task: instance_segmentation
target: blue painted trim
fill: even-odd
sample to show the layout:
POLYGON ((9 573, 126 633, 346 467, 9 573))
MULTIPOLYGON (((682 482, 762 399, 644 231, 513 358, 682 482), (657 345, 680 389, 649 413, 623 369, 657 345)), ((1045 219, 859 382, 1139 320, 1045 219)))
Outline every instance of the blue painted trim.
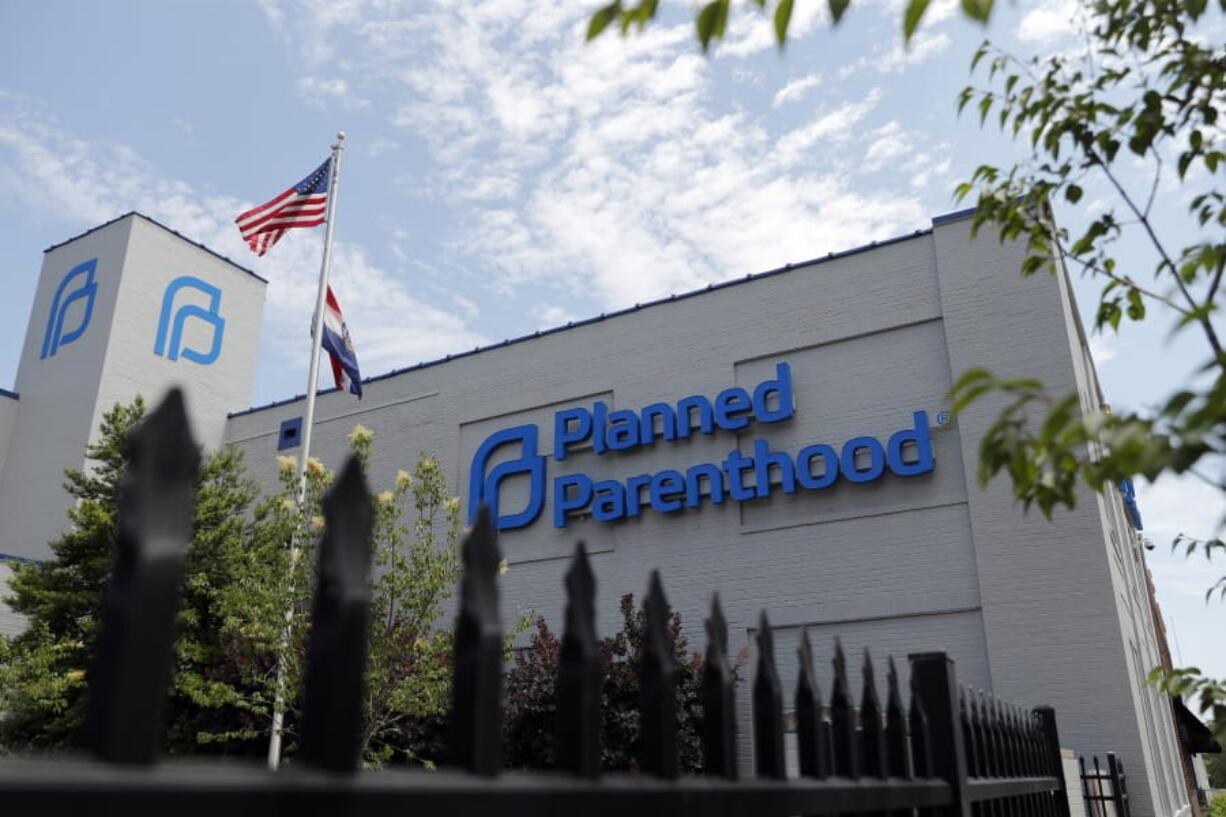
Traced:
POLYGON ((22 557, 10 554, 0 553, 0 562, 4 562, 8 561, 25 564, 42 564, 41 560, 37 560, 26 557, 22 557))
POLYGON ((0 397, 5 397, 14 400, 19 400, 20 398, 19 394, 15 392, 0 388, 0 397))
MULTIPOLYGON (((703 288, 673 295, 583 320, 570 322, 565 325, 506 340, 490 345, 397 369, 378 375, 363 379, 362 383, 367 384, 479 354, 491 350, 517 344, 654 307, 706 294, 710 292, 736 286, 756 280, 782 274, 906 241, 930 234, 932 229, 922 229, 907 235, 898 236, 839 252, 832 252, 823 257, 787 264, 781 267, 719 283, 711 284, 703 288)), ((229 413, 229 418, 247 415, 289 404, 304 399, 304 393, 292 397, 229 413)), ((320 389, 317 394, 327 394, 338 389, 320 389)))
POLYGON ((976 208, 973 207, 933 217, 931 223, 935 226, 939 226, 971 217, 975 212, 976 208))
POLYGON ((204 244, 191 239, 175 230, 140 212, 132 210, 113 219, 63 241, 52 245, 44 250, 44 254, 49 252, 132 216, 138 217, 205 251, 228 264, 266 284, 267 280, 252 270, 242 266, 231 259, 213 250, 204 244))

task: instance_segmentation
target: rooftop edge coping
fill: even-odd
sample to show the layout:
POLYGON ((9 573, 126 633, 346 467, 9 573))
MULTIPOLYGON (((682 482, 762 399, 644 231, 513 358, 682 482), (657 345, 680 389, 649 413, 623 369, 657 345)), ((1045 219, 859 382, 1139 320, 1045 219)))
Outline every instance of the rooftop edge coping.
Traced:
MULTIPOLYGON (((643 310, 655 306, 693 297, 713 291, 776 275, 908 240, 931 233, 932 227, 878 241, 803 261, 725 281, 679 294, 675 294, 596 316, 509 339, 412 365, 362 379, 363 385, 501 348, 643 310)), ((293 403, 305 398, 305 393, 228 413, 228 419, 252 414, 293 403)), ((973 207, 937 216, 931 219, 934 228, 971 217, 975 211, 973 207)), ((316 391, 317 395, 341 391, 334 387, 316 391)))
POLYGON ((194 240, 150 217, 136 210, 131 210, 123 214, 72 237, 46 248, 44 254, 52 251, 125 219, 132 216, 138 217, 205 251, 211 255, 266 284, 268 280, 252 270, 237 263, 228 257, 219 253, 200 242, 194 240))

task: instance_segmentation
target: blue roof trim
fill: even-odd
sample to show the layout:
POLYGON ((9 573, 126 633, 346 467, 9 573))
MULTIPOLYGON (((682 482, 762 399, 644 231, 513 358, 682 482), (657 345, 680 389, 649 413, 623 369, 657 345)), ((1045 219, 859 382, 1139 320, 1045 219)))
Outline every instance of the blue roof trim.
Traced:
POLYGON ((8 398, 14 400, 19 400, 20 398, 18 393, 1 388, 0 389, 0 396, 8 398))
POLYGON ((0 562, 4 562, 8 561, 25 564, 40 564, 42 560, 37 560, 5 553, 0 553, 0 562))
POLYGON ((267 280, 252 270, 213 250, 207 246, 184 235, 162 223, 138 211, 132 210, 102 224, 96 226, 82 233, 46 248, 43 253, 49 252, 111 225, 131 216, 136 216, 203 250, 226 263, 266 284, 267 280))
POLYGON ((932 218, 932 223, 934 227, 961 220, 972 216, 975 213, 976 207, 969 208, 937 216, 932 218))
MULTIPOLYGON (((637 312, 653 307, 702 295, 710 292, 785 273, 906 241, 931 233, 932 229, 920 229, 912 233, 874 242, 843 251, 829 253, 825 256, 795 263, 789 263, 777 268, 718 283, 680 294, 673 295, 583 320, 570 322, 565 325, 538 331, 490 345, 401 368, 363 379, 362 383, 367 384, 500 348, 637 312)), ((243 416, 289 404, 305 398, 305 394, 298 394, 292 397, 228 413, 229 418, 243 416)), ((328 394, 337 388, 318 390, 317 395, 328 394)), ((961 215, 956 213, 940 217, 950 219, 961 215)))

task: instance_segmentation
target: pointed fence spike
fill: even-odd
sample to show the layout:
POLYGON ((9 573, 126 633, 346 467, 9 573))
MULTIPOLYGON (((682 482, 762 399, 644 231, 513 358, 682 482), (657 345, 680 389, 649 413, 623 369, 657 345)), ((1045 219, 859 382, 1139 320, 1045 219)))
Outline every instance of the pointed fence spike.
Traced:
POLYGON ((735 694, 733 673, 728 657, 728 628, 717 594, 712 597, 710 617, 706 620, 707 644, 702 681, 703 719, 703 749, 704 771, 709 776, 737 779, 735 724, 735 694))
POLYGON ((371 538, 373 522, 372 499, 358 458, 351 456, 339 477, 322 501, 325 528, 319 547, 317 576, 306 664, 301 757, 306 764, 333 772, 353 772, 359 764, 362 726, 363 676, 365 671, 370 590, 371 538))
POLYGON ((501 715, 502 637, 497 576, 501 555, 488 506, 482 505, 478 510, 474 526, 462 546, 463 574, 460 583, 460 599, 454 640, 453 699, 451 749, 453 762, 473 773, 489 776, 496 775, 501 767, 501 715))
POLYGON ((976 736, 971 717, 969 696, 970 692, 966 686, 959 684, 959 717, 963 734, 968 778, 980 776, 978 761, 978 756, 976 736))
POLYGON ((753 693, 753 709, 755 762, 757 777, 781 780, 787 779, 784 749, 784 734, 782 714, 782 690, 775 663, 773 634, 766 611, 760 613, 759 627, 757 635, 758 657, 753 693))
POLYGON ((829 773, 828 764, 829 758, 822 741, 829 739, 827 725, 823 717, 823 705, 819 686, 814 673, 812 648, 807 629, 802 627, 800 643, 798 649, 798 678, 795 696, 795 706, 797 729, 799 770, 802 777, 825 778, 829 773))
POLYGON ((993 739, 988 712, 988 696, 984 690, 978 688, 975 692, 974 720, 976 727, 979 743, 980 761, 980 776, 989 777, 993 776, 994 768, 993 739))
POLYGON ((910 677, 910 702, 908 714, 912 767, 916 777, 923 779, 932 777, 930 739, 927 718, 919 693, 919 684, 917 675, 913 672, 910 677))
POLYGON ((602 680, 595 617, 595 598, 596 582, 584 544, 579 541, 565 578, 567 598, 566 613, 566 628, 560 649, 557 700, 557 765, 585 778, 598 778, 601 770, 601 746, 600 741, 602 680))
POLYGON ((882 713, 875 685, 875 677, 870 652, 866 647, 862 667, 862 690, 860 710, 860 738, 861 760, 860 773, 865 776, 882 778, 887 777, 885 740, 882 730, 882 713))
POLYGON ((643 771, 665 779, 675 779, 678 773, 676 701, 676 673, 673 641, 670 631, 670 613, 658 570, 652 570, 644 606, 646 629, 643 659, 640 671, 640 719, 641 727, 640 764, 643 771))
POLYGON ((855 779, 859 777, 859 758, 858 738, 852 701, 849 691, 846 668, 846 661, 840 638, 835 637, 835 652, 833 660, 834 674, 830 705, 833 752, 833 768, 836 776, 855 779))
POLYGON ((184 555, 192 531, 194 492, 200 457, 190 431, 183 394, 177 387, 169 392, 158 407, 133 428, 125 442, 131 463, 120 485, 118 527, 115 543, 115 561, 103 601, 101 629, 90 674, 85 741, 92 752, 102 760, 128 764, 151 764, 158 754, 180 593, 184 555))
POLYGON ((907 716, 902 704, 899 688, 897 670, 894 659, 891 655, 888 660, 887 682, 888 694, 886 709, 886 755, 888 776, 910 780, 913 776, 911 759, 907 750, 907 716))

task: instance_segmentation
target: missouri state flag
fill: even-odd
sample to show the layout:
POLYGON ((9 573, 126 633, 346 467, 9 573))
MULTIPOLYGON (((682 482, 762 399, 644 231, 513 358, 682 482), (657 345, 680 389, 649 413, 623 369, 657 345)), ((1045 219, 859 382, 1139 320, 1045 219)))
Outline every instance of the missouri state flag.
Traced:
POLYGON ((345 389, 361 398, 362 394, 361 377, 356 354, 340 307, 330 285, 328 285, 322 330, 321 347, 329 353, 336 389, 345 389))

